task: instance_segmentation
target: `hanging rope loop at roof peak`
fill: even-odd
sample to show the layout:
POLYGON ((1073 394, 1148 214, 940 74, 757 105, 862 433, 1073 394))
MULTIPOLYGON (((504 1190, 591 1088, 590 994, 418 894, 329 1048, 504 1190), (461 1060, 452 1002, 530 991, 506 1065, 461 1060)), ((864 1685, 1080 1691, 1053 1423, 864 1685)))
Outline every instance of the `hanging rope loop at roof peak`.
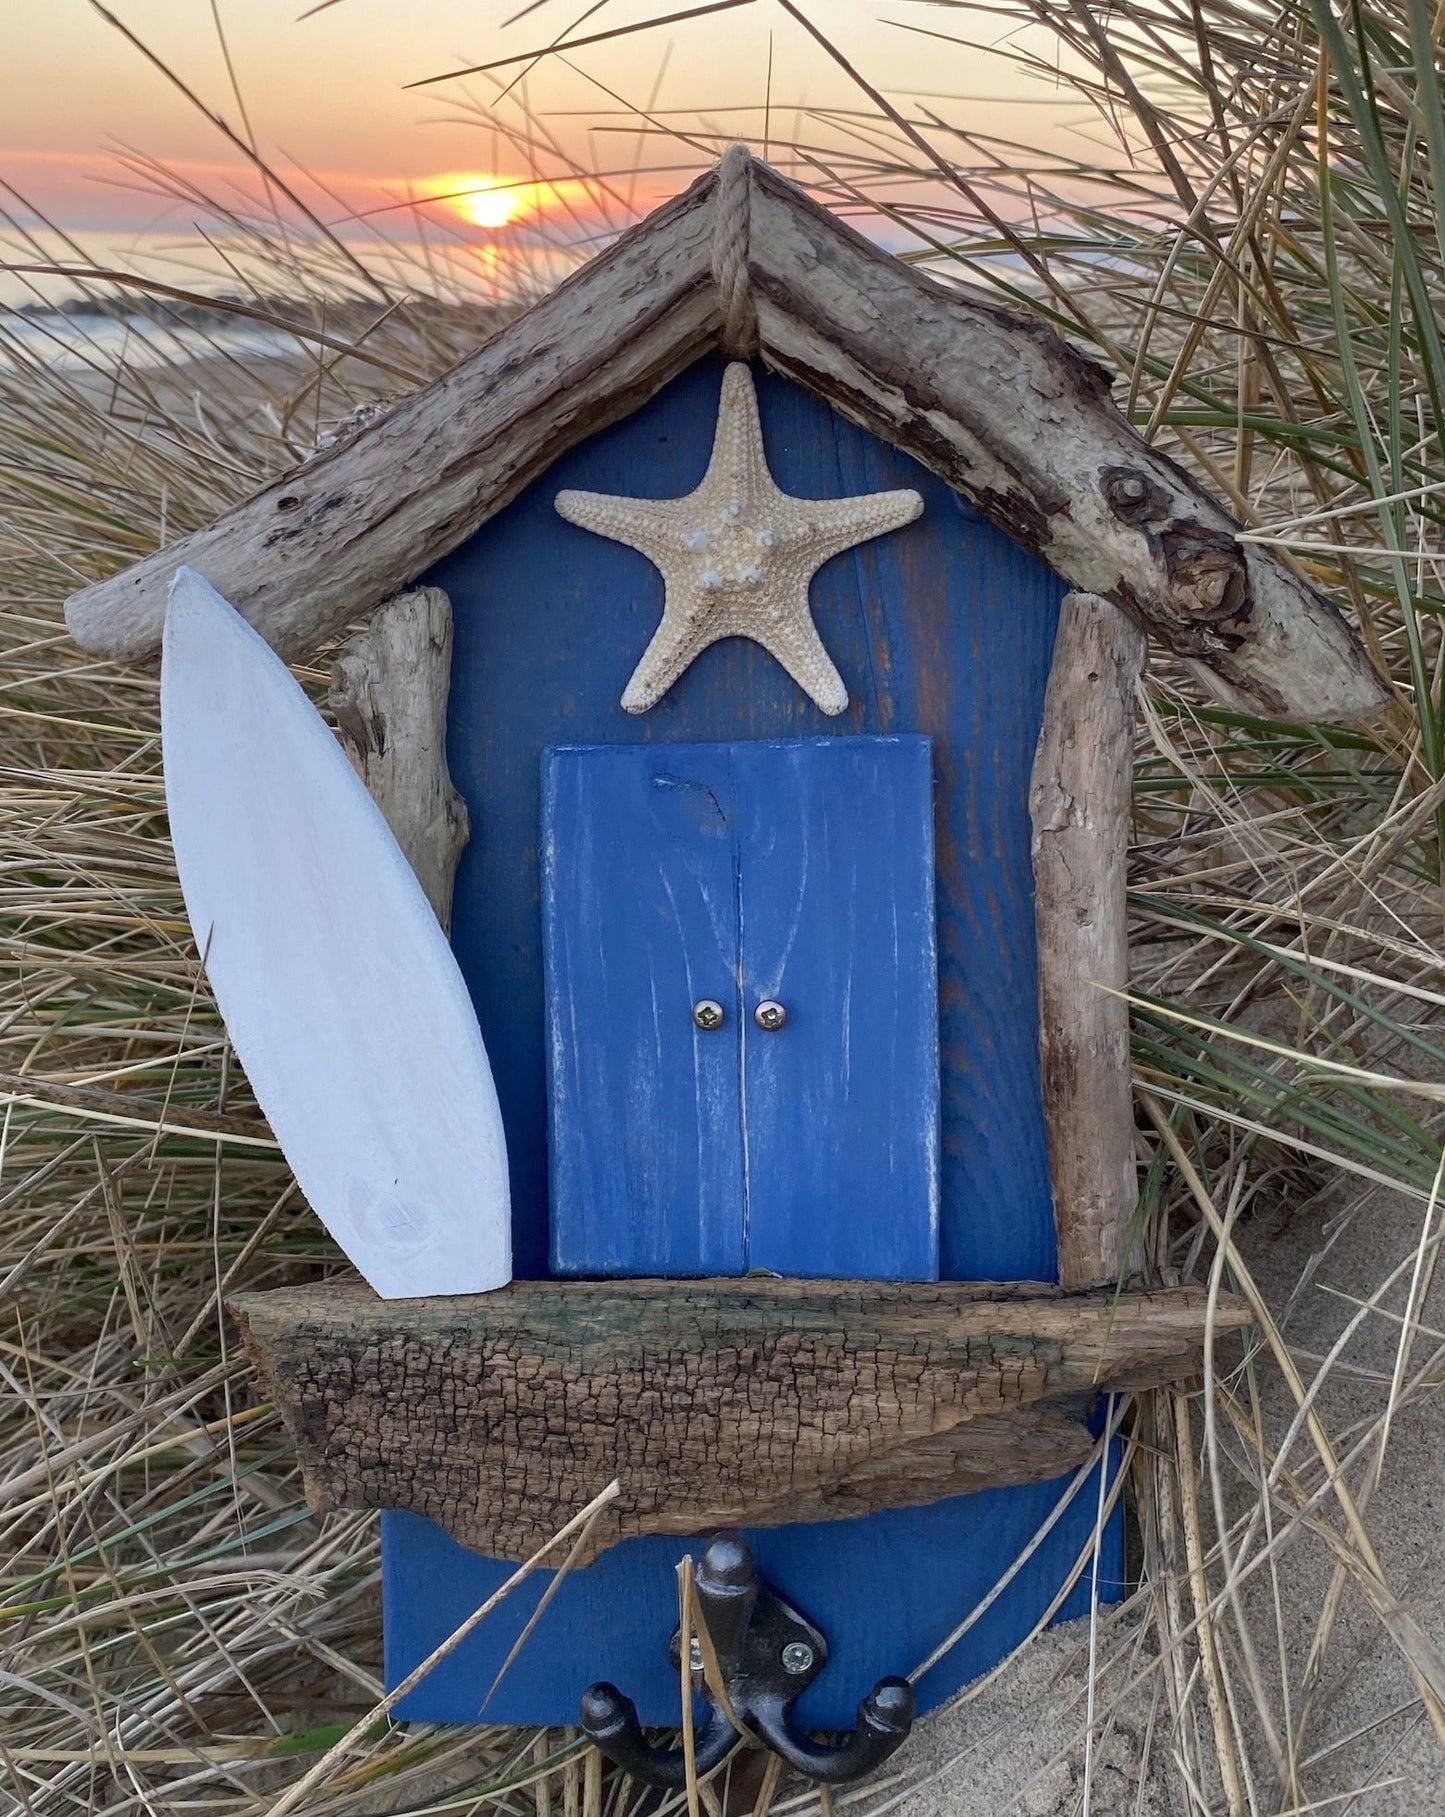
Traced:
POLYGON ((718 166, 712 253, 712 273, 722 313, 721 347, 726 357, 745 359, 757 352, 759 342, 757 314, 748 267, 750 205, 750 149, 737 141, 728 147, 718 166))

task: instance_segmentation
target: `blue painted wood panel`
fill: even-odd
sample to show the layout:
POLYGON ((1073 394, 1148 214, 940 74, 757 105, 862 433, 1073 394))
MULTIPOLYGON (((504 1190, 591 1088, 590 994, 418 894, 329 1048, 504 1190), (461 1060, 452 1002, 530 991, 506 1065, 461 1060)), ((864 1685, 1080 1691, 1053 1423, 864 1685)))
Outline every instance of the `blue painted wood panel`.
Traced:
POLYGON ((937 1278, 938 1074, 930 741, 895 737, 659 746, 572 747, 549 751, 543 763, 543 918, 551 1083, 552 1267, 571 1274, 739 1274, 755 1267, 792 1275, 937 1278), (704 996, 724 1005, 723 1026, 699 1031, 690 1010, 704 996), (786 1025, 765 1032, 751 1013, 764 998, 784 1004, 786 1025))
MULTIPOLYGON (((1051 1514, 1067 1482, 984 1491, 932 1509, 884 1511, 864 1519, 753 1530, 748 1536, 760 1570, 791 1595, 829 1637, 830 1663, 798 1705, 799 1720, 820 1728, 851 1728, 859 1700, 885 1672, 911 1672, 972 1611, 1051 1514)), ((551 1579, 549 1573, 533 1573, 395 1713, 400 1717, 446 1722, 534 1722, 576 1722, 580 1694, 598 1676, 608 1676, 636 1700, 643 1723, 676 1726, 680 1720, 679 1682, 664 1653, 677 1619, 676 1565, 686 1553, 700 1557, 699 1542, 651 1537, 616 1545, 561 1590, 484 1711, 481 1702, 551 1579)), ((416 1514, 393 1512, 382 1515, 386 1683, 392 1686, 496 1590, 515 1568, 470 1553, 416 1514)), ((919 1708, 927 1711, 1005 1655, 1026 1636, 1087 1546, 1099 1504, 1096 1470, 1012 1585, 916 1687, 919 1708)), ((1122 1523, 1117 1518, 1106 1528, 1099 1569, 1101 1601, 1116 1602, 1123 1593, 1122 1523)), ((1088 1614, 1090 1589, 1088 1569, 1059 1612, 1061 1620, 1088 1614)))
POLYGON ((548 751, 543 781, 543 899, 551 1092, 552 1262, 558 1273, 733 1275, 746 1270, 741 1088, 736 1039, 739 1014, 738 828, 731 801, 731 765, 727 749, 705 745, 681 750, 622 746, 548 751), (694 1027, 691 1006, 705 996, 725 1004, 725 1025, 712 1033, 694 1027))
POLYGON ((540 757, 545 746, 915 733, 933 737, 942 1097, 941 1265, 945 1278, 1051 1278, 1056 1268, 1036 1051, 1036 984, 1026 787, 1064 584, 910 458, 849 424, 811 394, 760 367, 755 372, 766 452, 777 483, 799 496, 836 496, 912 485, 924 498, 923 516, 906 528, 833 558, 812 583, 813 616, 850 692, 850 707, 835 720, 821 713, 759 645, 734 639, 710 647, 655 708, 640 717, 622 712, 619 698, 662 613, 662 579, 643 555, 560 520, 551 501, 562 487, 662 497, 685 494, 700 482, 711 449, 722 363, 701 361, 630 417, 575 449, 424 578, 447 589, 456 613, 448 762, 471 811, 473 836, 460 861, 453 912, 453 944, 475 1001, 500 1095, 512 1171, 515 1265, 520 1276, 544 1276, 548 1268, 547 1100, 540 905, 540 757))
POLYGON ((932 1279, 938 1276, 939 1083, 931 745, 924 737, 737 744, 733 767, 742 817, 741 948, 746 1016, 741 1027, 750 1267, 787 1275, 932 1279), (775 1034, 758 1028, 750 1011, 765 998, 782 1003, 789 1019, 775 1034))
MULTIPOLYGON (((540 761, 544 746, 914 733, 933 738, 941 1096, 940 1264, 943 1278, 1056 1278, 1056 1262, 1040 1099, 1027 787, 1063 584, 925 470, 788 381, 755 367, 764 441, 777 483, 799 496, 837 496, 911 485, 924 497, 924 514, 907 528, 834 558, 812 583, 814 618, 850 692, 850 708, 835 721, 821 714, 759 646, 733 639, 710 648, 655 709, 637 719, 620 711, 620 695, 661 614, 661 577, 639 553, 561 522, 551 502, 562 486, 667 498, 697 486, 710 453, 722 367, 708 360, 687 371, 633 415, 569 453, 425 578, 448 589, 456 619, 448 758, 474 827, 458 875, 452 938, 488 1044, 509 1141, 518 1273, 547 1272, 547 1098, 539 859, 540 761)), ((841 1725, 876 1676, 920 1661, 1024 1547, 1061 1491, 1058 1484, 999 1491, 851 1522, 755 1533, 758 1556, 794 1600, 827 1623, 834 1659, 808 1695, 808 1716, 841 1725)), ((563 1586, 486 1712, 492 1721, 575 1721, 576 1694, 592 1677, 615 1676, 651 1721, 677 1720, 677 1681, 665 1658, 682 1541, 627 1541, 563 1586)), ((394 1683, 509 1575, 509 1567, 465 1552, 412 1516, 388 1515, 382 1523, 388 1683, 394 1683)), ((998 1604, 918 1687, 925 1709, 991 1665, 1052 1599, 1063 1565, 1089 1543, 1096 1502, 1092 1487, 1077 1499, 998 1604)), ((471 1720, 545 1578, 537 1577, 399 1707, 402 1717, 471 1720)), ((1121 1577, 1122 1535, 1117 1518, 1106 1532, 1101 1574, 1107 1584, 1121 1577)), ((1082 1588, 1065 1611, 1082 1612, 1082 1588)))

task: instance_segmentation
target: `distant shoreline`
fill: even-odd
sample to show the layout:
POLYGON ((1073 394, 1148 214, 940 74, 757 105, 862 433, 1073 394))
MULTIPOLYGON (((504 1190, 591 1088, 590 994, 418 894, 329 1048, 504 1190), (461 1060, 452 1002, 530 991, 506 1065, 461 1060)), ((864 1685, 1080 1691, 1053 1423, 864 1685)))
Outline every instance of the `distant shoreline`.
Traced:
MULTIPOLYGON (((379 318, 390 313, 373 298, 346 296, 327 300, 283 295, 243 295, 218 292, 213 302, 202 296, 175 298, 125 293, 0 306, 0 367, 33 364, 85 367, 121 358, 148 368, 231 356, 249 361, 306 357, 317 328, 333 341, 367 338, 379 318)), ((461 342, 475 344, 512 312, 485 302, 452 303, 419 296, 408 303, 407 315, 433 329, 451 330, 461 342)))

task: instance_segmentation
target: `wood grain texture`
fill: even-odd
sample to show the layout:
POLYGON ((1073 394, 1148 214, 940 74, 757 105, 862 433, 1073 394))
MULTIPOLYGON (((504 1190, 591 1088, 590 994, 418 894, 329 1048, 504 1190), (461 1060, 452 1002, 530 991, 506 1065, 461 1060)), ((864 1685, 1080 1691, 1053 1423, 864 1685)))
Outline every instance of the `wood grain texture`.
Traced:
MULTIPOLYGON (((1199 1287, 1070 1298, 1044 1288, 991 1293, 974 1284, 756 1280, 516 1283, 490 1294, 389 1306, 358 1284, 280 1290, 230 1301, 247 1348, 295 1436, 313 1508, 388 1507, 424 1514, 464 1543, 501 1558, 524 1559, 614 1474, 623 1484, 592 1554, 622 1537, 780 1524, 837 1504, 842 1512, 891 1506, 1060 1471, 1059 1433, 1035 1451, 1039 1420, 1027 1419, 1011 1440, 1005 1418, 1019 1410, 1066 1419, 1101 1391, 1143 1389, 1195 1372, 1208 1299, 1199 1287), (969 1427, 989 1420, 982 1445, 971 1452, 969 1427)), ((1239 1330, 1249 1321, 1243 1303, 1224 1298, 1215 1330, 1239 1330)))
POLYGON ((938 1272, 938 1051, 931 745, 923 737, 554 748, 544 760, 543 855, 550 1101, 552 1269, 562 1274, 727 1275, 762 1269, 789 1275, 935 1279, 938 1272), (767 1033, 752 1012, 766 998, 785 1005, 786 1025, 767 1033), (703 997, 723 1005, 722 1026, 699 1030, 690 1010, 703 997))
POLYGON ((548 751, 543 762, 542 857, 547 1049, 551 1268, 563 1274, 734 1275, 746 1272, 745 1172, 742 1141, 737 834, 728 814, 730 761, 724 748, 709 744, 690 747, 561 747, 548 751), (694 1027, 691 1006, 704 997, 723 1003, 725 1020, 714 1032, 694 1027))
POLYGON ((305 654, 416 579, 575 444, 633 410, 716 341, 720 323, 711 277, 711 173, 660 209, 445 375, 405 398, 352 439, 269 484, 216 522, 71 599, 66 622, 81 645, 127 662, 150 662, 159 650, 167 587, 178 565, 191 565, 211 580, 286 659, 305 654))
POLYGON ((744 1100, 748 1201, 748 1267, 787 1275, 932 1280, 939 1274, 940 1095, 932 749, 926 737, 828 739, 770 746, 740 744, 734 766, 744 813, 741 880, 744 1100), (789 1022, 775 1034, 755 1027, 750 1011, 764 998, 783 1003, 789 1022))
POLYGON ((542 753, 556 744, 641 745, 914 735, 932 739, 941 1116, 940 1272, 953 1279, 1052 1279, 1057 1259, 1039 1086, 1033 894, 1027 795, 1063 585, 926 471, 778 375, 756 373, 765 447, 778 482, 795 495, 829 497, 914 486, 925 502, 916 522, 829 562, 812 583, 813 613, 850 692, 845 714, 826 716, 759 645, 735 638, 708 648, 657 707, 638 717, 620 708, 621 691, 662 612, 662 579, 643 555, 558 520, 552 496, 561 487, 667 496, 689 491, 707 465, 724 363, 710 359, 685 374, 634 415, 572 452, 429 576, 453 601, 455 640, 448 761, 477 830, 459 864, 451 938, 475 1003, 502 1104, 512 1171, 516 1273, 548 1272, 549 1136, 540 846, 542 753))
POLYGON ((1135 690, 1147 653, 1144 636, 1115 606, 1095 595, 1072 593, 1063 602, 1031 787, 1039 978, 1039 1035, 1043 1096, 1062 1285, 1071 1291, 1101 1285, 1129 1271, 1128 1238, 1137 1198, 1128 1008, 1127 857, 1130 831, 1135 690))
POLYGON ((450 781, 445 747, 453 636, 451 605, 441 589, 429 586, 398 595, 381 607, 366 630, 343 645, 333 666, 329 701, 345 751, 387 821, 443 927, 449 928, 456 865, 471 831, 465 803, 450 781))
MULTIPOLYGON (((1107 595, 1178 654, 1194 659, 1228 697, 1261 712, 1328 720, 1381 711, 1387 692, 1343 618, 1269 549, 1240 543, 1236 521, 1189 476, 1137 436, 1111 401, 1109 376, 1038 321, 928 277, 880 250, 764 165, 751 165, 747 272, 757 309, 762 357, 868 428, 910 452, 1075 586, 1107 595)), ((205 573, 287 657, 304 652, 408 582, 464 539, 562 453, 631 410, 721 340, 722 318, 710 266, 716 177, 709 173, 460 364, 331 453, 269 486, 206 529, 75 595, 66 606, 71 633, 89 650, 125 661, 148 661, 159 647, 166 586, 182 561, 205 573)))
POLYGON ((1316 719, 1349 718, 1383 710, 1388 691, 1340 614, 1278 556, 1237 540, 1240 526, 1191 476, 1140 438, 1111 400, 1112 376, 1041 323, 974 293, 945 286, 890 257, 765 166, 754 164, 749 258, 764 358, 869 430, 911 453, 954 486, 996 524, 1076 587, 1106 595, 1172 651, 1194 660, 1219 693, 1260 713, 1316 719))

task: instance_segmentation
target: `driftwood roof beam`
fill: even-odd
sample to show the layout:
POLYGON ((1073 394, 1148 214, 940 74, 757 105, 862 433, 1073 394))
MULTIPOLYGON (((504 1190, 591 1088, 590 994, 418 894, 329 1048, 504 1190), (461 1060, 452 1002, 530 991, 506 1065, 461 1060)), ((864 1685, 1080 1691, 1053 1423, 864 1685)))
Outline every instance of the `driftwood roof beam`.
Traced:
POLYGON ((149 662, 159 654, 169 582, 182 563, 201 571, 289 661, 308 654, 349 623, 362 619, 471 534, 571 447, 635 410, 715 343, 721 325, 711 278, 711 177, 666 205, 447 373, 406 398, 335 451, 270 484, 213 523, 67 602, 68 627, 81 645, 124 662, 149 662))
MULTIPOLYGON (((1238 523, 1183 470, 1140 438, 1111 401, 1109 374, 1038 321, 931 278, 879 249, 765 165, 747 166, 746 271, 756 309, 760 356, 866 427, 913 454, 1077 588, 1106 596, 1237 703, 1264 714, 1330 719, 1362 718, 1385 705, 1387 690, 1342 617, 1274 552, 1238 541, 1238 523)), ((636 408, 694 360, 720 346, 725 330, 712 268, 718 177, 712 172, 644 221, 466 360, 337 449, 267 487, 209 527, 73 597, 67 608, 71 631, 84 647, 122 661, 152 661, 158 650, 169 578, 182 561, 200 570, 289 658, 304 654, 406 584, 467 537, 567 449, 636 408)))
POLYGON ((1167 648, 1198 663, 1241 702, 1264 714, 1325 719, 1363 716, 1384 706, 1386 690, 1355 637, 1334 608, 1270 551, 1237 541, 1238 523, 1183 469, 1144 442, 1111 400, 1111 374, 1040 322, 970 293, 948 288, 884 253, 765 166, 753 165, 750 260, 764 358, 862 425, 915 456, 1078 589, 1111 599, 1167 648))

